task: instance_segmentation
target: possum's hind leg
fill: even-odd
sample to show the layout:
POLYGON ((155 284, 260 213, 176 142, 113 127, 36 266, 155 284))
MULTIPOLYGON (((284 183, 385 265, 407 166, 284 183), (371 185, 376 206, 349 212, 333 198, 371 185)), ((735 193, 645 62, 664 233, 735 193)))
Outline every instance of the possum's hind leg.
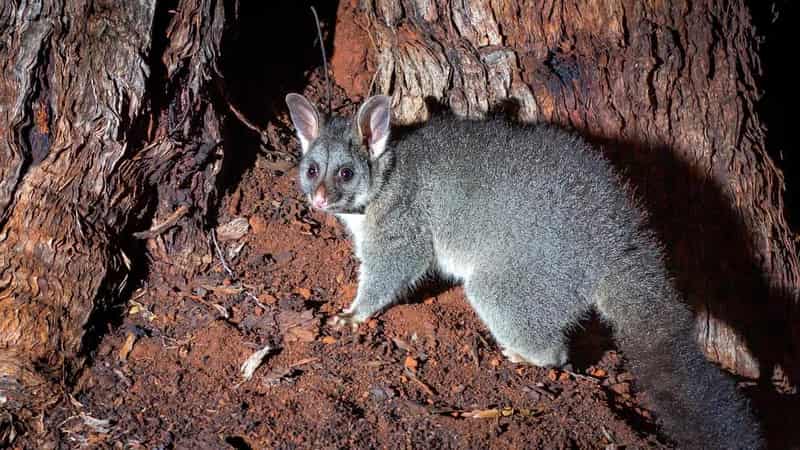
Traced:
MULTIPOLYGON (((489 272, 472 274, 465 284, 466 294, 472 306, 488 328, 508 359, 513 362, 525 362, 541 367, 561 367, 567 362, 567 348, 565 330, 569 324, 574 323, 582 316, 586 308, 585 304, 575 299, 564 300, 555 292, 530 277, 524 277, 513 279, 489 272)), ((505 273, 526 273, 507 269, 505 273)))

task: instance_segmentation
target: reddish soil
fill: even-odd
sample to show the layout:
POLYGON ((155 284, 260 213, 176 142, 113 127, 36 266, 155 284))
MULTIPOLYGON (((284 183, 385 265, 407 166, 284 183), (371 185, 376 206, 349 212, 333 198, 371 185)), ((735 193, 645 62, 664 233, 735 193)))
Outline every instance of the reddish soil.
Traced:
POLYGON ((212 269, 189 280, 166 280, 155 263, 147 278, 125 306, 124 318, 103 339, 71 399, 48 416, 45 428, 56 429, 65 447, 152 449, 237 448, 617 448, 653 448, 668 447, 656 434, 642 396, 631 392, 633 379, 617 352, 610 348, 606 331, 590 322, 587 331, 576 332, 572 371, 549 370, 512 364, 503 358, 491 337, 466 302, 460 289, 433 285, 406 303, 395 306, 354 332, 331 329, 325 321, 351 301, 357 284, 357 265, 341 225, 307 208, 295 185, 295 144, 284 116, 269 125, 270 145, 221 204, 219 222, 224 225, 237 218, 246 218, 248 226, 241 231, 217 229, 218 242, 232 273, 226 272, 212 244, 206 259, 212 269), (250 355, 268 345, 273 347, 249 381, 243 380, 239 369, 250 355))

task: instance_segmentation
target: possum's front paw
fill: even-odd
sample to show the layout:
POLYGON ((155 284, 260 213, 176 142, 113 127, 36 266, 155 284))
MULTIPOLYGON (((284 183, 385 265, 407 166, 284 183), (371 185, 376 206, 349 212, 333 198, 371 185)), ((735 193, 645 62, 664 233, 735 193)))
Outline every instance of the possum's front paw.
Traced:
POLYGON ((535 366, 544 368, 555 367, 563 367, 567 362, 567 350, 565 346, 558 344, 550 347, 536 351, 523 351, 513 350, 507 347, 503 347, 502 353, 507 359, 513 363, 527 363, 535 366))
POLYGON ((340 313, 329 320, 329 324, 336 328, 340 328, 348 326, 354 331, 359 327, 357 326, 365 320, 359 319, 354 313, 347 308, 340 313))

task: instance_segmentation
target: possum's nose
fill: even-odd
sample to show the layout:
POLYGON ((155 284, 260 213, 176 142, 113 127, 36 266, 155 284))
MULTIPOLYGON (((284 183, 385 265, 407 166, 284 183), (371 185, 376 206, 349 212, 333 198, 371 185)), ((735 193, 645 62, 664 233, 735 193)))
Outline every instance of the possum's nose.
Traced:
POLYGON ((328 205, 327 198, 327 191, 324 185, 320 184, 316 190, 312 198, 312 203, 313 207, 320 209, 324 209, 328 205))

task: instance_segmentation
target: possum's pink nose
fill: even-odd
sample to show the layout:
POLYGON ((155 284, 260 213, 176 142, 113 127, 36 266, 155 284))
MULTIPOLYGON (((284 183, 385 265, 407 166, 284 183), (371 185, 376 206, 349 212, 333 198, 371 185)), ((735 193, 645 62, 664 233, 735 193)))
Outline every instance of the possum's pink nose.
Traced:
POLYGON ((320 185, 315 192, 312 199, 312 205, 316 208, 320 209, 324 209, 328 205, 327 198, 327 193, 326 189, 324 185, 320 185))

